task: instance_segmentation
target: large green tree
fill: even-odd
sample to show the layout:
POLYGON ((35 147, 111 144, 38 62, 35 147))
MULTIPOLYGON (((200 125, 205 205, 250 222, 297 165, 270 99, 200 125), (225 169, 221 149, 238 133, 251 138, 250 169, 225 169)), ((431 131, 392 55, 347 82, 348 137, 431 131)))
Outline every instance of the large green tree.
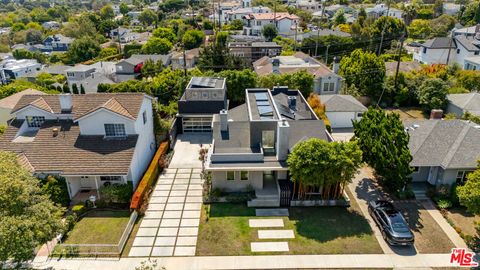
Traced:
POLYGON ((200 30, 189 30, 184 33, 184 34, 182 38, 182 42, 184 46, 187 50, 200 47, 200 46, 203 42, 204 37, 205 39, 205 34, 200 30))
POLYGON ((438 78, 429 78, 424 80, 418 89, 417 94, 418 99, 419 103, 425 111, 429 112, 433 109, 445 109, 447 105, 448 85, 442 80, 438 78))
POLYGON ((283 86, 287 86, 291 89, 297 89, 301 92, 304 97, 308 97, 313 90, 314 80, 313 75, 304 70, 301 70, 294 73, 276 74, 273 73, 266 76, 263 76, 258 79, 258 86, 260 87, 272 89, 273 87, 278 85, 283 86))
POLYGON ((173 46, 171 42, 168 39, 164 38, 152 37, 148 39, 148 40, 142 47, 142 52, 146 54, 166 54, 171 50, 173 46))
POLYGON ((228 69, 232 69, 241 70, 247 67, 247 64, 244 59, 234 55, 230 54, 228 48, 222 44, 217 42, 203 48, 204 49, 200 52, 199 59, 197 65, 199 69, 203 71, 212 70, 218 72, 228 69))
POLYGON ((240 104, 245 102, 245 89, 250 88, 255 88, 257 81, 257 77, 256 73, 249 69, 245 69, 241 70, 225 70, 218 73, 215 75, 221 77, 226 78, 227 95, 231 103, 236 104, 240 104))
POLYGON ((39 184, 39 180, 31 176, 31 174, 19 165, 15 154, 6 152, 0 152, 0 252, 0 269, 2 266, 2 262, 9 260, 19 263, 33 258, 34 254, 33 249, 54 238, 63 228, 63 224, 61 220, 63 213, 63 208, 54 205, 47 195, 43 194, 39 184))
POLYGON ((344 77, 347 86, 354 85, 357 87, 361 95, 370 96, 368 97, 376 98, 380 96, 382 89, 382 87, 385 77, 386 70, 384 61, 374 53, 370 52, 365 52, 360 49, 356 49, 348 56, 342 58, 339 71, 340 75, 344 77))
POLYGON ((271 41, 278 35, 278 31, 276 27, 272 24, 268 24, 264 26, 263 26, 262 30, 262 34, 265 38, 267 41, 271 41))
POLYGON ((176 36, 173 30, 174 29, 168 28, 160 27, 156 29, 152 33, 154 37, 163 38, 167 39, 168 40, 172 43, 174 43, 176 39, 176 36))
POLYGON ((90 38, 86 37, 82 37, 73 41, 69 48, 67 52, 67 57, 70 63, 77 63, 86 61, 92 59, 96 57, 100 54, 101 49, 99 43, 94 40, 90 38))
POLYGON ((151 25, 157 21, 157 15, 153 11, 149 9, 146 9, 142 11, 138 17, 138 19, 144 26, 148 26, 151 25))
POLYGON ((408 147, 409 135, 404 131, 404 127, 397 113, 387 113, 381 109, 371 107, 363 115, 361 120, 353 123, 355 138, 363 152, 363 160, 375 169, 376 173, 383 177, 383 183, 393 192, 399 192, 409 184, 410 180, 408 176, 413 172, 409 164, 413 160, 408 147))
POLYGON ((289 171, 294 182, 299 185, 299 196, 302 197, 302 190, 308 189, 305 187, 315 187, 323 189, 322 195, 326 199, 334 199, 340 197, 344 186, 349 183, 361 164, 362 160, 362 152, 356 142, 329 142, 316 138, 312 138, 295 145, 287 160, 289 171))
POLYGON ((480 214, 480 160, 477 169, 472 173, 467 176, 467 180, 463 186, 457 186, 457 193, 459 200, 460 204, 466 207, 472 213, 476 214, 480 214))

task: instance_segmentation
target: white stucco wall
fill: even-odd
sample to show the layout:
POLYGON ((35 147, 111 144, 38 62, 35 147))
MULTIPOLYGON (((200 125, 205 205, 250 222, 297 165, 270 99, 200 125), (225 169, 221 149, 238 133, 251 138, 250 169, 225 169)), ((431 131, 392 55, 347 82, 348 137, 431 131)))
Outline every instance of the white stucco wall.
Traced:
POLYGON ((134 121, 104 109, 99 109, 99 110, 83 118, 78 121, 80 127, 80 131, 82 135, 105 135, 105 131, 104 124, 124 124, 127 135, 132 134, 136 134, 134 123, 134 121))
POLYGON ((352 120, 356 120, 357 119, 356 114, 357 116, 357 112, 326 112, 326 115, 329 120, 331 124, 332 128, 348 128, 353 127, 352 120))
MULTIPOLYGON (((447 61, 448 53, 448 49, 428 49, 427 47, 426 53, 422 52, 425 50, 423 48, 419 48, 418 54, 415 56, 415 60, 425 64, 445 64, 447 61)), ((450 58, 449 62, 452 63, 455 61, 456 51, 456 49, 451 49, 450 52, 450 58)))
POLYGON ((226 171, 213 171, 212 174, 212 188, 219 188, 229 192, 241 191, 245 191, 249 185, 256 189, 263 189, 263 171, 249 171, 249 175, 248 180, 240 180, 240 171, 235 171, 235 180, 226 180, 226 171))
POLYGON ((134 124, 135 133, 139 135, 130 167, 129 177, 130 177, 129 181, 133 181, 133 186, 136 187, 143 174, 151 161, 156 149, 154 132, 152 108, 152 100, 145 97, 143 101, 140 109, 138 118, 134 124), (147 113, 147 120, 145 124, 143 122, 143 117, 142 115, 145 110, 147 113))

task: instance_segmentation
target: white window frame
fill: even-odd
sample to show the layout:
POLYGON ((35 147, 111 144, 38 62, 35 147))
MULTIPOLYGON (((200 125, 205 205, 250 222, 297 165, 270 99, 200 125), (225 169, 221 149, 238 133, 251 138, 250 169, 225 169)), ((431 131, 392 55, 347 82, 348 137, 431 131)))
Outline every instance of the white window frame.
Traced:
POLYGON ((115 123, 105 123, 104 126, 105 133, 105 137, 126 137, 126 133, 125 124, 115 123), (113 128, 113 134, 108 134, 107 131, 107 125, 110 126, 110 124, 113 128))
POLYGON ((28 127, 35 128, 40 128, 43 124, 45 121, 45 117, 43 116, 26 116, 26 118, 25 118, 27 122, 28 127))
POLYGON ((466 178, 468 175, 469 174, 473 172, 474 171, 466 170, 460 170, 458 171, 457 172, 456 179, 456 183, 459 184, 464 184, 467 179, 466 178))

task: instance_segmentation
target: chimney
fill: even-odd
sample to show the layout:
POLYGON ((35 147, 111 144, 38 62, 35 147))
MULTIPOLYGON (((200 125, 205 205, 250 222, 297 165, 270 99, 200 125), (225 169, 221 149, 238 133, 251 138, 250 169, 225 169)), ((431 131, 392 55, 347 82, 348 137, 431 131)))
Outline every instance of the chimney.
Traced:
POLYGON ((281 161, 286 160, 288 155, 289 147, 289 125, 287 121, 286 120, 282 120, 277 123, 277 138, 276 145, 277 159, 281 161))
POLYGON ((275 58, 273 59, 272 60, 272 73, 277 74, 281 73, 280 72, 280 63, 279 59, 275 58))
POLYGON ((335 56, 333 60, 333 72, 336 74, 338 74, 339 70, 340 60, 339 58, 335 56))
POLYGON ((288 106, 291 110, 296 111, 296 96, 288 96, 288 106))
POLYGON ((432 109, 430 115, 430 119, 442 119, 443 114, 443 110, 441 109, 432 109))
POLYGON ((61 110, 63 112, 67 112, 67 113, 71 112, 72 108, 72 95, 70 94, 58 94, 59 98, 61 110))
POLYGON ((223 108, 220 112, 220 128, 222 132, 224 132, 228 131, 228 111, 224 109, 223 108))

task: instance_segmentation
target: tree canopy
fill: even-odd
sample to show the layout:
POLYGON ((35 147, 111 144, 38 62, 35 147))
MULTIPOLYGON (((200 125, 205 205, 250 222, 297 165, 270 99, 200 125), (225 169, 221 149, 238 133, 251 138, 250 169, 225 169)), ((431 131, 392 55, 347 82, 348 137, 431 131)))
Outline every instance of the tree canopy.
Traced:
POLYGON ((467 175, 467 180, 463 186, 457 186, 457 193, 459 200, 460 204, 466 207, 472 213, 476 214, 480 214, 480 160, 477 168, 474 172, 467 175))
POLYGON ((276 74, 273 73, 265 76, 260 77, 258 81, 258 87, 273 89, 273 87, 279 85, 284 86, 288 86, 292 89, 297 89, 301 92, 304 97, 308 97, 313 90, 314 83, 314 79, 313 75, 304 70, 301 70, 294 73, 276 74))
POLYGON ((409 135, 404 131, 404 127, 397 113, 387 113, 381 109, 376 109, 371 107, 363 115, 361 120, 353 123, 354 129, 354 140, 357 141, 363 153, 363 160, 375 169, 376 173, 383 177, 383 182, 392 192, 399 192, 410 183, 408 176, 412 173, 412 169, 409 165, 412 159, 408 146, 409 139, 409 135))
POLYGON ((447 105, 448 101, 447 100, 448 88, 447 84, 438 78, 429 78, 424 80, 420 86, 417 93, 418 99, 420 104, 424 109, 425 111, 429 112, 433 109, 445 109, 447 105))
POLYGON ((101 49, 98 43, 90 38, 85 37, 74 40, 70 46, 67 53, 68 58, 71 63, 77 63, 86 61, 94 58, 98 56, 101 50, 101 49))
POLYGON ((268 24, 264 26, 263 26, 262 30, 262 34, 265 38, 267 41, 271 41, 278 35, 278 31, 276 27, 272 24, 268 24))
POLYGON ((165 54, 169 53, 173 46, 171 42, 168 39, 164 38, 159 38, 154 36, 154 37, 149 38, 147 42, 142 46, 142 52, 146 54, 165 54))
POLYGON ((34 248, 49 241, 57 235, 63 228, 63 224, 61 220, 63 213, 63 209, 53 204, 46 194, 42 194, 38 179, 31 176, 29 172, 24 169, 18 164, 16 155, 12 153, 0 152, 0 217, 0 262, 6 261, 10 259, 17 263, 26 261, 34 257, 33 252, 34 248))

